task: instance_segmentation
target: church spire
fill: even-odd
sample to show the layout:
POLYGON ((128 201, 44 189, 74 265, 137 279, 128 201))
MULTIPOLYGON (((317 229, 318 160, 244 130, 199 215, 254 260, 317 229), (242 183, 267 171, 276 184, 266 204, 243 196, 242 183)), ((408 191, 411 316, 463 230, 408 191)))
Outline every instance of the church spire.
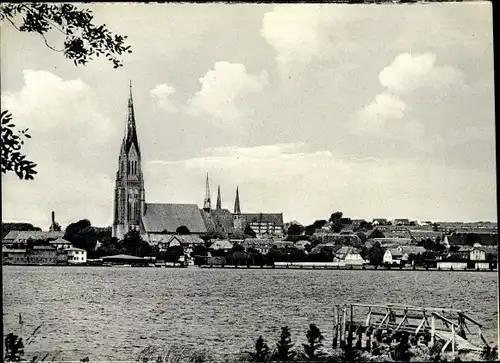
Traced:
POLYGON ((206 190, 204 202, 204 210, 208 212, 211 210, 211 203, 210 192, 209 183, 208 174, 207 172, 206 181, 206 190))
POLYGON ((241 214, 240 204, 239 195, 238 187, 237 186, 236 193, 234 208, 234 214, 241 214))
POLYGON ((221 202, 221 196, 220 189, 220 185, 218 185, 217 200, 216 209, 218 210, 222 209, 221 202))
POLYGON ((132 93, 132 85, 130 80, 129 87, 129 95, 127 111, 127 121, 126 130, 125 134, 124 141, 125 152, 128 153, 132 144, 134 145, 138 154, 140 154, 140 152, 137 134, 134 109, 132 93))

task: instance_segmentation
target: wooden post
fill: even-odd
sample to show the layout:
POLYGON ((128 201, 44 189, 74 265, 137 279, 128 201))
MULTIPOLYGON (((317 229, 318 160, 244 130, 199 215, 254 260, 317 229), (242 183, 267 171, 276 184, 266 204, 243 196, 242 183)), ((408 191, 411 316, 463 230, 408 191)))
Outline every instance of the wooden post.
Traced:
POLYGON ((338 323, 339 325, 338 318, 338 309, 337 305, 334 305, 334 318, 333 335, 332 348, 335 349, 337 348, 338 330, 338 323))
POLYGON ((431 315, 431 347, 433 347, 435 342, 435 317, 433 312, 431 315))
POLYGON ((455 327, 456 326, 452 325, 452 336, 451 338, 452 350, 453 355, 455 352, 455 327))
POLYGON ((369 307, 368 315, 366 321, 366 325, 368 328, 371 324, 371 307, 369 307))
POLYGON ((342 326, 342 347, 346 346, 345 345, 346 335, 346 329, 347 309, 345 306, 343 309, 342 326))

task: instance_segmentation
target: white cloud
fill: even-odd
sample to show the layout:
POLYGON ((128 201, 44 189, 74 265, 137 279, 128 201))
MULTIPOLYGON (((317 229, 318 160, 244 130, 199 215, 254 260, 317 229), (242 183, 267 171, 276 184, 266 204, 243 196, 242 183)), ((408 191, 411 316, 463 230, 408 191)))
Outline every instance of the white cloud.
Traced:
POLYGON ((166 84, 158 84, 155 88, 150 91, 150 94, 160 107, 169 113, 175 113, 178 109, 174 103, 170 98, 176 91, 175 88, 166 84))
POLYGON ((25 145, 24 151, 28 159, 36 162, 38 173, 33 181, 22 181, 12 174, 7 175, 2 179, 3 195, 2 205, 5 220, 31 221, 43 228, 47 228, 46 221, 50 215, 50 210, 55 210, 60 224, 65 225, 79 218, 101 221, 109 220, 112 200, 112 180, 107 173, 116 161, 118 145, 119 141, 114 139, 113 124, 100 110, 98 99, 89 86, 79 79, 66 81, 47 71, 24 70, 24 85, 18 92, 2 93, 2 108, 7 109, 12 113, 14 123, 20 128, 29 128, 32 137, 25 145))
POLYGON ((433 53, 415 54, 404 53, 395 57, 394 61, 380 72, 379 76, 379 80, 381 84, 386 90, 376 96, 374 101, 364 107, 360 113, 362 121, 368 122, 379 126, 386 121, 392 119, 403 119, 405 110, 409 109, 408 105, 412 95, 415 95, 419 91, 424 94, 432 91, 435 98, 440 96, 439 92, 446 94, 448 88, 455 84, 462 81, 462 74, 457 70, 449 66, 436 66, 436 57, 433 53))
POLYGON ((363 119, 372 122, 382 122, 388 119, 399 119, 403 118, 406 105, 403 101, 396 96, 385 92, 377 95, 374 101, 366 106, 362 111, 363 115, 363 119))
POLYGON ((187 103, 187 112, 193 115, 197 115, 206 113, 227 124, 235 124, 245 115, 238 106, 238 101, 245 98, 248 94, 261 91, 268 83, 268 75, 266 71, 262 71, 259 75, 252 75, 247 73, 244 65, 226 62, 217 62, 212 70, 209 70, 204 76, 200 78, 201 88, 187 103))
POLYGON ((380 83, 390 91, 395 93, 402 94, 411 92, 421 87, 428 87, 437 89, 449 86, 459 81, 462 76, 459 71, 450 66, 435 66, 436 58, 435 54, 430 53, 420 54, 413 54, 405 53, 397 56, 394 60, 392 64, 384 68, 380 73, 379 77, 380 83))

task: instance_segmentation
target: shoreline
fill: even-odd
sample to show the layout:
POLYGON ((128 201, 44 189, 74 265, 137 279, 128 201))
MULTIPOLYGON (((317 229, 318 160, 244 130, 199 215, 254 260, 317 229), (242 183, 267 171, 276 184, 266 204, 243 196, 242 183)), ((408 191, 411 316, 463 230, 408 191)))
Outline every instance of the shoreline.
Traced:
POLYGON ((131 266, 115 265, 111 266, 95 265, 50 265, 46 264, 42 265, 34 264, 3 264, 3 267, 12 266, 21 267, 66 267, 70 268, 81 267, 91 268, 95 267, 102 268, 102 267, 109 268, 146 268, 187 269, 229 269, 252 270, 258 269, 275 270, 312 270, 365 271, 405 271, 448 272, 499 272, 496 268, 491 270, 489 269, 439 269, 435 267, 430 268, 416 267, 406 267, 400 268, 396 266, 391 268, 383 267, 375 267, 371 265, 359 266, 354 265, 350 266, 337 266, 321 265, 311 266, 291 265, 261 266, 253 265, 249 266, 243 265, 211 265, 177 266, 131 266))

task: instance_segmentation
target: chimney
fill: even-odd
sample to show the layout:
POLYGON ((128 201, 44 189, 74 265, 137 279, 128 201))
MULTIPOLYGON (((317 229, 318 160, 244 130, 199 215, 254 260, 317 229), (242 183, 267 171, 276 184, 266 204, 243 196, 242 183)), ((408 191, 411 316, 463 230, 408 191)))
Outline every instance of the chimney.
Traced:
POLYGON ((51 213, 52 218, 51 216, 52 220, 52 225, 54 225, 55 221, 55 213, 53 210, 51 213))

